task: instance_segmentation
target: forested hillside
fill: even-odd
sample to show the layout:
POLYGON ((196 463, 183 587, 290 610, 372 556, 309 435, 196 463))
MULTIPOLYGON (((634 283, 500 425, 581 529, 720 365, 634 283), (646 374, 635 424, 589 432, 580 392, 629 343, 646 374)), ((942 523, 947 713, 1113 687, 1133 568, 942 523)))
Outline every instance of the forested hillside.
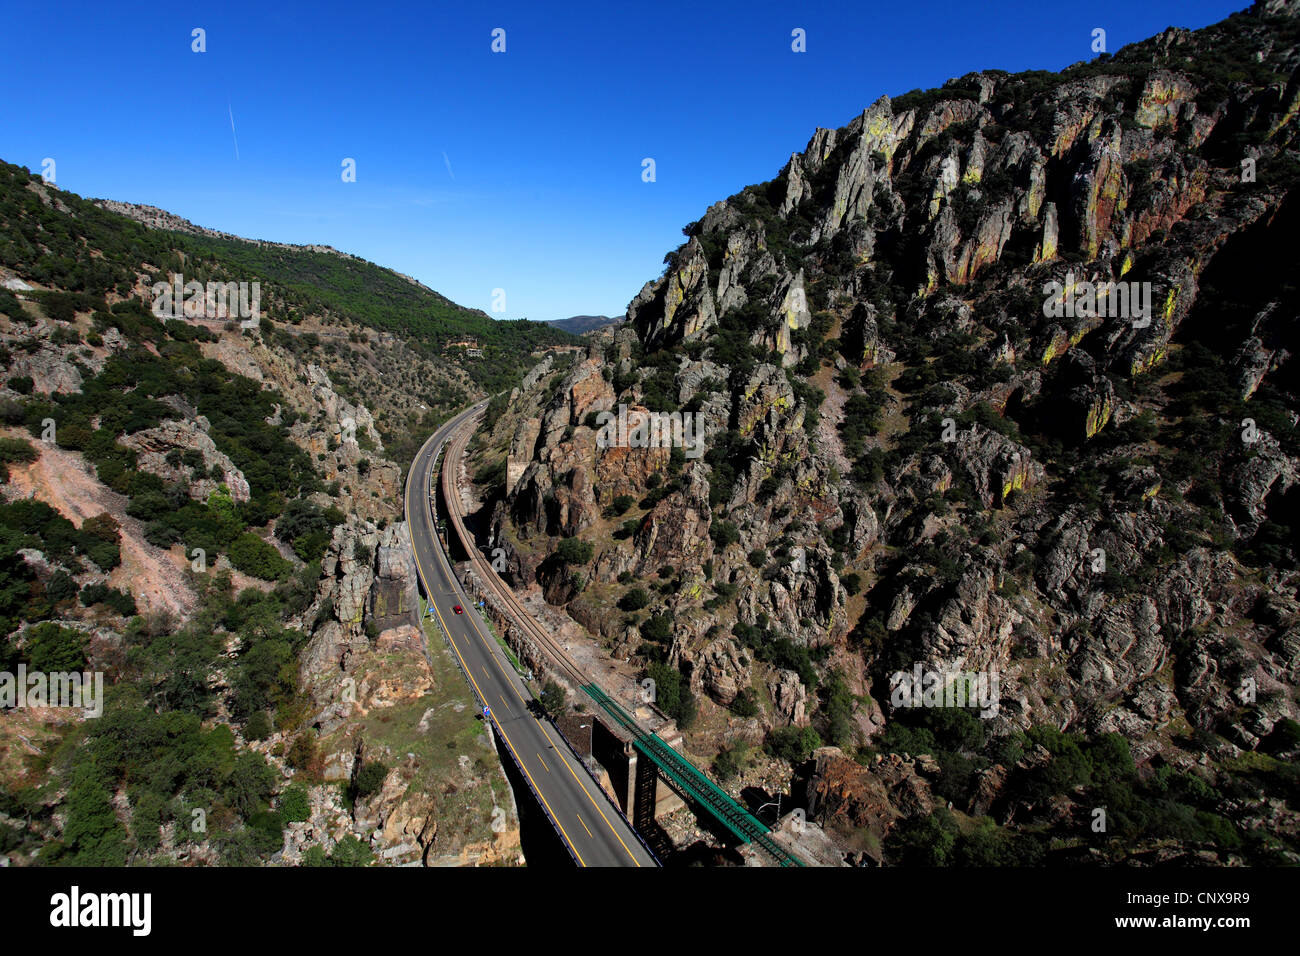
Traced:
POLYGON ((98 716, 37 704, 0 713, 0 856, 9 864, 227 863, 354 864, 450 859, 513 860, 512 833, 490 827, 492 785, 504 788, 498 764, 464 705, 468 697, 442 647, 426 648, 399 495, 409 450, 450 413, 490 388, 511 384, 535 345, 569 338, 539 323, 495 323, 387 270, 341 254, 149 228, 7 166, 0 167, 0 625, 0 671, 102 673, 106 690, 98 716), (262 283, 261 321, 242 329, 230 314, 190 321, 155 316, 150 286, 176 270, 188 279, 262 283), (443 354, 445 341, 476 335, 491 359, 469 364, 443 354), (424 702, 435 685, 451 710, 434 718, 424 702))
POLYGON ((429 289, 392 271, 347 254, 235 238, 151 228, 68 192, 46 188, 40 179, 21 167, 0 163, 0 264, 23 274, 36 284, 73 292, 128 294, 143 273, 151 284, 178 272, 196 281, 261 281, 264 309, 276 321, 296 325, 309 315, 324 318, 328 324, 349 324, 402 334, 426 357, 441 356, 448 342, 476 338, 483 350, 482 360, 466 364, 465 370, 480 389, 490 393, 509 386, 531 362, 529 352, 540 346, 574 341, 570 335, 545 322, 497 322, 481 311, 465 309, 429 289))

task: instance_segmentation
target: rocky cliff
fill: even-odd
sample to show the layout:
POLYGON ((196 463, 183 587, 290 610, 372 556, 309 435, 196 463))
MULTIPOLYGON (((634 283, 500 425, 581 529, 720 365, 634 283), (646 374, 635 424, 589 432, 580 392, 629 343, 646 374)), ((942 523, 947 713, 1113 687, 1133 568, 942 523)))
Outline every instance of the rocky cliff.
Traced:
MULTIPOLYGON (((367 326, 364 317, 308 308, 300 292, 267 295, 259 325, 245 329, 223 317, 160 321, 149 308, 151 279, 189 237, 216 235, 148 209, 149 233, 9 166, 0 167, 0 215, 6 236, 39 238, 5 245, 0 268, 0 533, 0 670, 81 667, 101 672, 109 689, 101 721, 53 707, 0 713, 0 863, 22 865, 73 860, 91 865, 149 863, 494 865, 520 863, 518 821, 508 784, 451 655, 439 642, 430 647, 423 630, 410 538, 402 517, 402 467, 407 451, 475 391, 470 377, 407 337, 367 326), (104 756, 105 740, 148 738, 157 730, 168 744, 104 756), (191 829, 190 807, 212 816, 212 828, 191 829), (152 248, 111 244, 120 235, 145 236, 152 248), (54 236, 74 242, 73 254, 58 256, 54 236), (93 764, 102 769, 90 784, 75 769, 93 764), (148 793, 127 779, 150 778, 148 793)), ((276 245, 279 266, 315 277, 298 247, 276 245)), ((350 267, 377 272, 369 263, 339 255, 350 267)), ((230 275, 235 265, 218 259, 211 267, 230 275)))
POLYGON ((1121 843, 1092 840, 1103 859, 1190 852, 1295 860, 1295 777, 1287 765, 1299 741, 1296 547, 1300 500, 1295 359, 1300 302, 1290 275, 1300 230, 1299 5, 1272 0, 1198 32, 1176 29, 1058 73, 985 71, 953 79, 940 89, 877 99, 841 129, 818 129, 775 177, 710 206, 628 307, 626 323, 570 366, 538 374, 490 412, 477 467, 498 495, 489 534, 516 580, 534 581, 616 653, 674 669, 704 703, 689 746, 706 756, 758 741, 800 765, 820 738, 859 758, 866 776, 862 806, 825 788, 845 767, 820 758, 813 787, 828 820, 897 842, 890 859, 912 859, 906 820, 928 816, 929 784, 894 799, 899 754, 939 756, 940 790, 958 810, 995 815, 1013 843, 1030 831, 1087 834, 1083 810, 1101 800, 1103 747, 1123 747, 1121 779, 1145 808, 1171 799, 1198 821, 1172 833, 1136 811, 1124 818, 1121 843), (901 706, 892 691, 912 668, 998 677, 993 706, 955 716, 901 706), (706 440, 637 441, 635 422, 674 415, 698 422, 706 440), (1066 783, 1042 784, 1078 751, 1093 768, 1066 783), (606 428, 621 407, 633 425, 630 439, 606 428), (1170 775, 1197 794, 1173 797, 1170 775), (1214 844, 1221 823, 1234 838, 1214 844))

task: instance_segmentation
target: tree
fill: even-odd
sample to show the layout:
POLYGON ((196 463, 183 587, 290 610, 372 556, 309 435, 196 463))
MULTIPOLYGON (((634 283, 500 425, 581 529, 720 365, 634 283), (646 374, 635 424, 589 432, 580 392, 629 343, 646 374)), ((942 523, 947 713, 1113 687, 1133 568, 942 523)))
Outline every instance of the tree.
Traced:
POLYGON ((717 549, 722 550, 739 541, 740 534, 736 525, 728 521, 718 521, 713 523, 711 530, 717 549))
POLYGON ((647 640, 655 643, 664 644, 671 642, 673 627, 673 616, 668 613, 652 615, 643 623, 640 629, 641 636, 647 640))
POLYGON ((382 787, 390 769, 380 761, 365 761, 356 775, 354 781, 354 796, 358 798, 365 798, 379 791, 382 787))
POLYGON ((300 558, 309 562, 321 558, 329 544, 332 526, 331 516, 312 503, 300 498, 288 502, 275 524, 275 537, 289 544, 300 558))
POLYGON ((82 532, 107 543, 114 544, 119 543, 120 524, 113 516, 106 511, 85 520, 80 528, 82 532))
POLYGON ((0 462, 6 463, 15 462, 32 462, 38 457, 38 453, 29 442, 19 439, 4 437, 0 437, 0 462))
POLYGON ((331 865, 327 852, 318 843, 310 847, 304 852, 301 865, 304 867, 326 867, 331 865))
POLYGON ((330 857, 331 864, 335 866, 348 867, 356 867, 369 865, 374 859, 373 853, 369 847, 354 836, 348 835, 338 841, 330 857))
POLYGON ((938 807, 933 815, 912 817, 899 824, 890 835, 886 845, 894 862, 902 865, 921 866, 948 866, 957 838, 957 826, 952 814, 943 807, 938 807))
POLYGON ((272 731, 271 722, 265 711, 260 709, 253 712, 248 719, 244 728, 245 736, 249 739, 259 741, 266 739, 272 731))
POLYGON ((561 541, 557 547, 554 558, 562 565, 575 564, 585 565, 592 559, 594 552, 593 546, 589 543, 577 538, 566 538, 561 541))
POLYGON ((731 702, 730 709, 737 717, 746 718, 757 716, 759 709, 753 690, 745 687, 731 702))
POLYGON ((540 702, 544 711, 554 720, 562 716, 565 711, 567 703, 567 698, 562 688, 553 681, 547 681, 544 685, 540 697, 540 702))
POLYGON ((307 771, 312 769, 317 759, 317 747, 315 737, 311 731, 307 731, 298 735, 290 746, 286 756, 286 761, 294 770, 307 771))
POLYGON ((638 587, 631 589, 621 597, 618 603, 618 607, 623 610, 629 612, 634 612, 645 608, 649 603, 649 594, 643 589, 638 587))
POLYGON ((646 673, 654 682, 655 704, 661 711, 674 719, 682 729, 687 729, 693 722, 697 714, 698 702, 680 671, 670 665, 654 660, 648 665, 646 673))
POLYGON ((812 727, 780 727, 774 729, 768 734, 767 747, 772 754, 794 765, 802 763, 808 759, 813 751, 822 745, 821 739, 812 727))
POLYGON ((67 818, 63 833, 63 839, 70 853, 69 863, 81 866, 124 866, 126 861, 126 833, 117 818, 110 800, 110 793, 99 777, 98 769, 89 763, 78 767, 66 802, 67 818))
POLYGON ((262 755, 251 751, 243 751, 236 756, 227 791, 227 797, 234 808, 246 818, 264 807, 272 794, 275 781, 275 774, 262 755))
POLYGON ((292 567, 278 552, 274 547, 254 534, 245 531, 231 545, 229 555, 231 563, 239 570, 251 575, 273 581, 292 567))
POLYGON ((48 672, 75 671, 83 669, 86 663, 85 652, 86 636, 80 631, 62 627, 52 622, 43 622, 29 629, 24 650, 27 662, 32 669, 48 672))
POLYGON ((738 743, 735 747, 720 751, 713 763, 714 772, 722 782, 726 782, 736 776, 743 768, 747 755, 747 747, 742 743, 738 743))
MULTIPOLYGON (((239 656, 239 667, 231 682, 235 692, 234 711, 236 715, 251 720, 256 713, 275 705, 292 694, 296 683, 296 664, 291 643, 275 633, 259 635, 250 648, 239 656)), ((252 632, 259 628, 255 623, 241 630, 252 632)), ((275 632, 279 632, 278 626, 272 625, 275 632)))

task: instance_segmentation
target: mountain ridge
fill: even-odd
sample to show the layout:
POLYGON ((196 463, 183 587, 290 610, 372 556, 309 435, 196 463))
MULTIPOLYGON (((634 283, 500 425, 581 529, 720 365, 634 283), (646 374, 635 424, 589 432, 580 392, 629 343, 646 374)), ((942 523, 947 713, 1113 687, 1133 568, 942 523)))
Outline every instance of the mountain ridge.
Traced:
POLYGON ((638 658, 687 732, 687 746, 739 786, 779 787, 831 802, 845 846, 878 845, 889 862, 1068 861, 1297 859, 1293 758, 1299 735, 1295 538, 1300 537, 1300 405, 1293 384, 1300 302, 1284 251, 1298 243, 1300 40, 1296 3, 1269 2, 1195 32, 1176 28, 1059 72, 971 72, 937 89, 879 98, 841 129, 817 129, 774 178, 712 204, 629 305, 626 323, 555 382, 535 382, 488 412, 491 435, 478 455, 494 545, 505 548, 513 581, 538 587, 616 655, 638 658), (602 412, 700 415, 710 442, 701 461, 679 449, 619 447, 599 430, 602 412), (908 706, 897 678, 914 670, 1001 675, 995 715, 908 706), (1088 807, 1122 805, 1118 839, 1085 838, 1088 807), (1132 285, 1121 312, 1096 307, 1095 290, 1132 285), (942 808, 946 802, 981 819, 977 842, 942 808), (1172 796, 1152 767, 1198 778, 1172 796), (1094 295, 1094 309, 1064 309, 1066 289, 1094 295), (1238 829, 1236 794, 1249 791, 1253 825, 1238 829), (1256 778, 1235 762, 1250 751, 1270 769, 1256 778), (1240 698, 1246 678, 1268 693, 1240 698))

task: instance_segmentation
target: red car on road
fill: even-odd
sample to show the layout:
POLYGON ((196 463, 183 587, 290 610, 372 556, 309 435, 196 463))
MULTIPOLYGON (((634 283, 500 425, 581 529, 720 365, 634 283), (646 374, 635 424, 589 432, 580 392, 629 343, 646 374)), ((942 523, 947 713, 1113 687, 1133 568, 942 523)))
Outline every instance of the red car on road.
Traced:
POLYGON ((453 608, 454 613, 458 615, 463 614, 463 609, 461 605, 455 605, 453 608))

